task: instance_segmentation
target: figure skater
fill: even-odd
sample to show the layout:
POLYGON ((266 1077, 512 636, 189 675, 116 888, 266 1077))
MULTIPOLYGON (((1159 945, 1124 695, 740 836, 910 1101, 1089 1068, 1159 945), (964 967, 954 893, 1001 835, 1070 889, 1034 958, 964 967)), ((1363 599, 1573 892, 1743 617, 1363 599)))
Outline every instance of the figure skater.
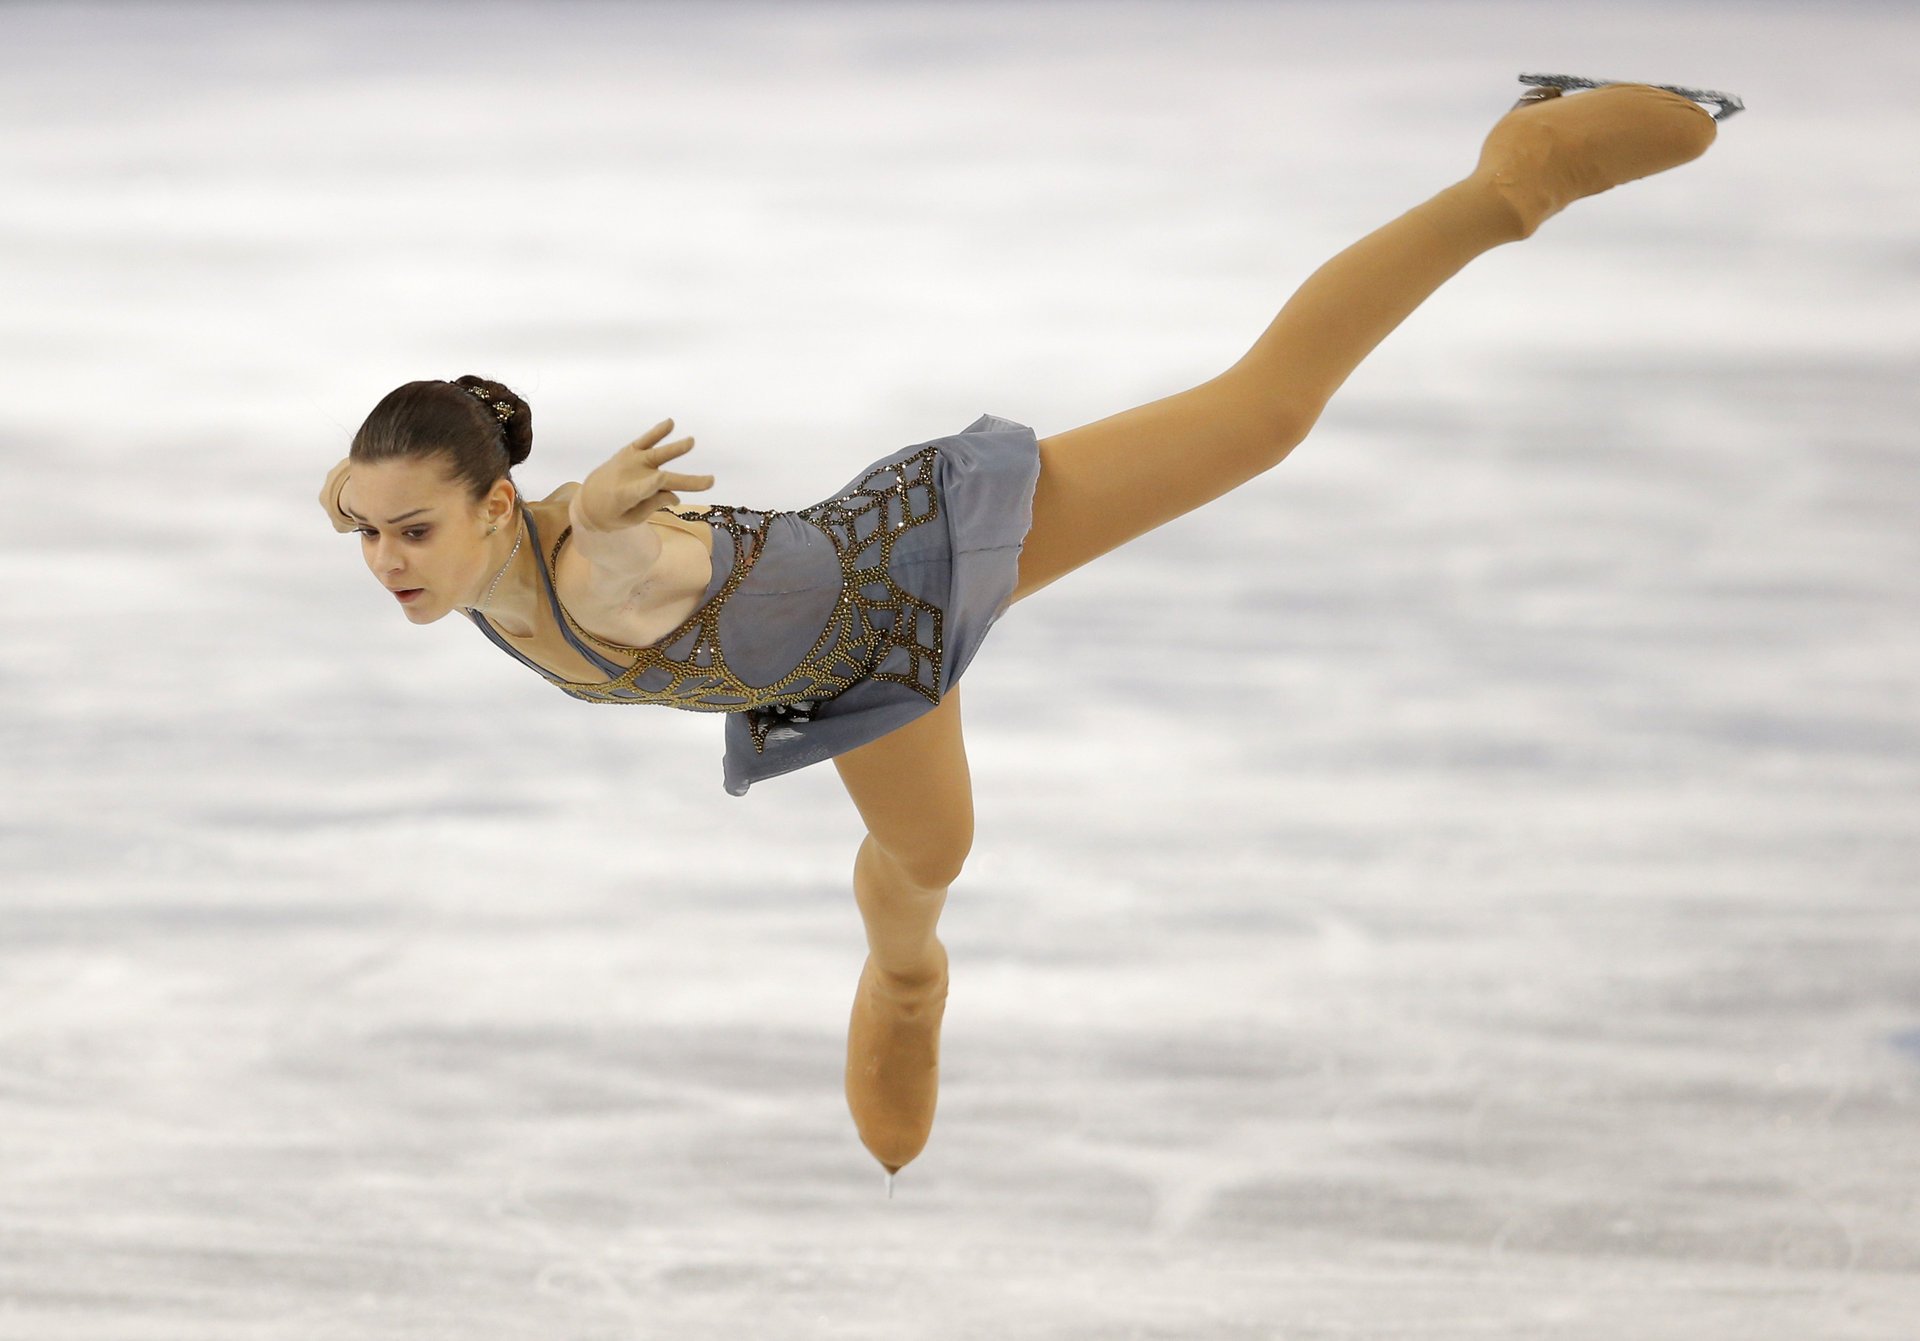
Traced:
POLYGON ((934 1118, 948 963, 935 924, 972 843, 974 818, 957 683, 998 616, 1069 572, 1271 470, 1298 445, 1359 362, 1441 284, 1487 250, 1524 239, 1573 201, 1690 162, 1716 139, 1716 119, 1690 98, 1648 84, 1612 83, 1585 93, 1538 88, 1495 123, 1470 174, 1355 243, 1313 273, 1239 362, 1196 387, 1041 440, 1027 426, 985 414, 961 432, 890 453, 823 502, 793 512, 680 502, 715 479, 676 468, 694 444, 664 420, 586 476, 530 503, 509 475, 532 448, 529 407, 502 384, 474 377, 404 384, 375 406, 322 488, 321 503, 338 530, 359 532, 364 562, 417 625, 460 610, 498 647, 577 699, 725 713, 723 779, 728 793, 830 757, 866 828, 851 875, 869 946, 851 1009, 845 1091, 860 1139, 891 1176, 923 1150, 934 1118))

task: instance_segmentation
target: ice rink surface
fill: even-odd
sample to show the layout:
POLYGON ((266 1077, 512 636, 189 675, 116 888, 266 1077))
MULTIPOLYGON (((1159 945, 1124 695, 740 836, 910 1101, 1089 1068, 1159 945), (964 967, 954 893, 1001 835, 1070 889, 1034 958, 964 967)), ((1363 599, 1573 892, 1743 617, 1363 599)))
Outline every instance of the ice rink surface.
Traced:
POLYGON ((8 501, 0 658, 0 1338, 10 1341, 1220 1338, 1901 1339, 1920 1336, 1920 190, 1913 6, 1557 4, 0 5, 0 490, 8 501), (716 716, 584 706, 539 683, 456 618, 413 628, 313 503, 321 477, 381 394, 415 377, 496 376, 533 404, 537 450, 517 476, 538 497, 670 414, 724 503, 802 507, 880 455, 998 413, 1052 434, 1203 381, 1239 357, 1315 265, 1466 172, 1525 70, 1697 85, 1747 98, 1701 162, 1588 201, 1472 264, 1383 344, 1284 466, 1054 585, 1000 622, 964 683, 978 834, 941 926, 955 966, 934 1141, 887 1201, 840 1094, 845 1018, 864 948, 849 884, 859 822, 826 765, 725 795, 716 716))

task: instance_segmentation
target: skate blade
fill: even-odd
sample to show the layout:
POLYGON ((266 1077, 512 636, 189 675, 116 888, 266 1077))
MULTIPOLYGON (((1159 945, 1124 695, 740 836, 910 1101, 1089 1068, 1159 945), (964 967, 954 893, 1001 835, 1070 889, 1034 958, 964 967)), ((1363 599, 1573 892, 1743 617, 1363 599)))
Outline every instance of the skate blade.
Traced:
MULTIPOLYGON (((1713 108, 1711 114, 1716 123, 1744 110, 1744 102, 1736 95, 1717 91, 1697 89, 1665 84, 1650 84, 1650 86, 1672 92, 1713 108)), ((1592 79, 1578 76, 1547 74, 1522 74, 1517 77, 1524 84, 1568 90, 1578 88, 1596 88, 1617 83, 1650 83, 1650 81, 1592 79)))

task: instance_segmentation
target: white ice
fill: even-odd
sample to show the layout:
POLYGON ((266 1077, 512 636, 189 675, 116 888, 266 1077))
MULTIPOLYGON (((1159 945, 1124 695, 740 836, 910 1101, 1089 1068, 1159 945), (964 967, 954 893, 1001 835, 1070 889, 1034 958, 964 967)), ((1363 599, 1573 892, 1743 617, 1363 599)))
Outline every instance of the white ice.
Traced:
POLYGON ((0 5, 0 788, 0 1337, 8 1341, 846 1338, 1913 1338, 1920 1326, 1920 178, 1913 5, 1190 3, 1171 4, 0 5), (828 766, 724 794, 718 717, 584 706, 541 684, 457 619, 411 627, 314 505, 319 479, 380 395, 413 378, 493 375, 534 405, 536 496, 671 414, 718 482, 705 501, 801 507, 879 455, 997 413, 1054 433, 1192 385, 1236 360, 1315 265, 1467 171, 1523 70, 1694 84, 1746 97, 1701 162, 1589 201, 1473 264, 1377 350, 1280 469, 1061 581, 999 623, 964 683, 978 836, 941 926, 955 963, 938 1126, 890 1200, 843 1107, 840 1049, 863 944, 848 885, 859 823, 828 766))

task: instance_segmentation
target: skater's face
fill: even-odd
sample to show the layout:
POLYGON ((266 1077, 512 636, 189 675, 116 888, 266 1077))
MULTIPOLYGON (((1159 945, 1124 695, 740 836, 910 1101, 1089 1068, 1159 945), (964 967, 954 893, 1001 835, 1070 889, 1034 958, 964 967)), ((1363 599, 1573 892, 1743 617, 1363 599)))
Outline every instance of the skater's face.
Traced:
POLYGON ((451 477, 446 456, 395 459, 355 466, 340 495, 341 508, 356 520, 364 559, 375 578, 394 595, 410 623, 433 623, 456 609, 478 604, 505 560, 501 538, 511 545, 510 527, 500 524, 510 518, 511 486, 503 479, 476 504, 465 485, 451 477), (489 511, 507 514, 489 521, 489 511), (488 535, 489 525, 500 525, 496 534, 488 535))

